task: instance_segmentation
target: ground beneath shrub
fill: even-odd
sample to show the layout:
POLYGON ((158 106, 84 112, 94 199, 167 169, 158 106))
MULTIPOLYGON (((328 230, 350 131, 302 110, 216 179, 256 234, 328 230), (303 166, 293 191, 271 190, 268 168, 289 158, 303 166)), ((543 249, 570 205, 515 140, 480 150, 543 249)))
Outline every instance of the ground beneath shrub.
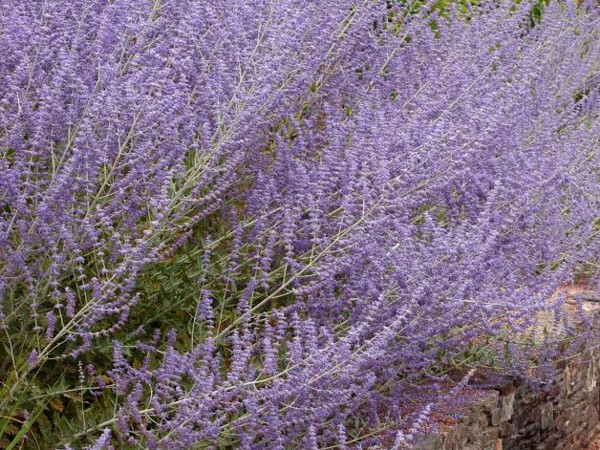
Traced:
POLYGON ((587 448, 587 450, 600 450, 600 434, 599 434, 595 441, 590 444, 587 448))

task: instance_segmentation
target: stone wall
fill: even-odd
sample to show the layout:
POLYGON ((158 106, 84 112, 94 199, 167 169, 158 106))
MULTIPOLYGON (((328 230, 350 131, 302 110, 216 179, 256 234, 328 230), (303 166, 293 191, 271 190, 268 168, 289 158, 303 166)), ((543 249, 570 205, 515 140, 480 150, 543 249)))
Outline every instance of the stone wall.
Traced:
POLYGON ((485 392, 483 398, 467 408, 462 420, 445 433, 428 436, 416 444, 415 449, 422 450, 575 450, 585 447, 599 431, 600 389, 598 382, 600 375, 600 348, 592 348, 559 364, 560 372, 552 384, 550 390, 535 390, 519 380, 506 378, 495 387, 485 392))

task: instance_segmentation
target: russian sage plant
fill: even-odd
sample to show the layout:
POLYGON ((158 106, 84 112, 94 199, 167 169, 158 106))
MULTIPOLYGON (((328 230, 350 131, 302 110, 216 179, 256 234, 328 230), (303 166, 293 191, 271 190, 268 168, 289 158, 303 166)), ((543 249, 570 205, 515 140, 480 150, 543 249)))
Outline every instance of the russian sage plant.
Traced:
MULTIPOLYGON (((502 0, 440 11, 434 2, 252 0, 221 2, 202 0, 24 1, 0 2, 0 153, 0 369, 0 428, 7 448, 18 443, 99 448, 239 448, 243 449, 409 447, 440 401, 452 405, 461 389, 443 391, 448 373, 477 339, 489 338, 489 357, 512 372, 544 378, 553 368, 540 362, 533 371, 525 350, 499 339, 536 329, 540 311, 552 311, 558 323, 564 298, 552 296, 580 265, 598 261, 599 173, 600 16, 592 2, 550 1, 531 26, 538 2, 502 0)), ((544 335, 548 356, 555 350, 552 331, 544 335)), ((466 375, 459 388, 473 375, 466 357, 466 375)))

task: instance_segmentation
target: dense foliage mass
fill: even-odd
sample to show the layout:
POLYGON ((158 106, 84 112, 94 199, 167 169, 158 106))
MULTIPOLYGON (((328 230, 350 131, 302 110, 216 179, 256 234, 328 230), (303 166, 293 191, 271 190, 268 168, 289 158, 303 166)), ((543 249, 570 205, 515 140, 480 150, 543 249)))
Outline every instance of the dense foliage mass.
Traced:
MULTIPOLYGON (((559 311, 564 298, 549 299, 582 265, 598 257, 599 175, 600 14, 593 2, 486 2, 439 8, 440 2, 317 0, 36 1, 0 1, 0 329, 0 447, 53 448, 236 448, 249 449, 390 447, 407 448, 439 403, 451 404, 459 389, 443 390, 449 371, 469 366, 472 351, 484 351, 486 364, 541 377, 553 369, 540 358, 533 373, 521 347, 499 339, 535 327, 539 310, 559 311)), ((541 337, 550 351, 553 334, 541 337)))

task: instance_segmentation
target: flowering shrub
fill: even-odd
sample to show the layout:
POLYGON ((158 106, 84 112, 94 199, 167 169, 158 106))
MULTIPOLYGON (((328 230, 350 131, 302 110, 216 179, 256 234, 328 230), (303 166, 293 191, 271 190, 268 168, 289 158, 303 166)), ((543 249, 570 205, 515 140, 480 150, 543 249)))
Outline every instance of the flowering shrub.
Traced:
MULTIPOLYGON (((0 425, 7 446, 47 439, 48 445, 138 448, 349 448, 385 441, 398 448, 408 445, 430 415, 437 396, 450 403, 455 390, 443 395, 439 390, 448 366, 470 348, 473 338, 517 333, 535 326, 539 310, 559 311, 562 300, 547 301, 580 263, 597 258, 599 201, 599 16, 592 5, 551 1, 534 27, 529 27, 535 2, 500 2, 439 12, 431 2, 264 1, 222 2, 183 0, 97 2, 1 2, 1 42, 6 56, 0 64, 0 323, 2 329, 0 425)), ((528 374, 520 349, 491 340, 489 356, 497 363, 528 374)))

